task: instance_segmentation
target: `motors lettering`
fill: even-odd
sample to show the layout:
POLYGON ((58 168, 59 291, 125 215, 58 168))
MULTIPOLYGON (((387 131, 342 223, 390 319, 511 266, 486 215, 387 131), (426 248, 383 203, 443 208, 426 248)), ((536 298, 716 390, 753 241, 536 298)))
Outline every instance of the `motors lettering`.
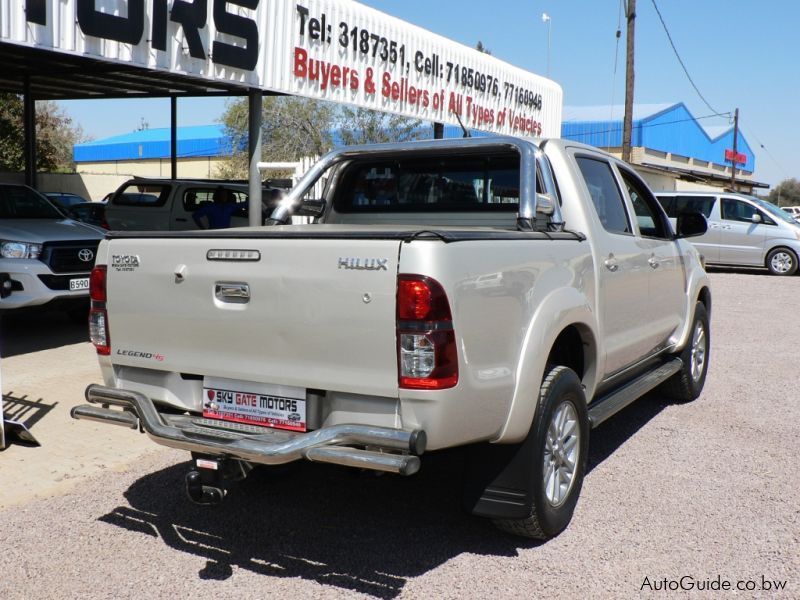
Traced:
MULTIPOLYGON (((239 38, 244 41, 244 45, 235 45, 217 40, 213 41, 210 55, 212 62, 252 72, 258 62, 259 33, 257 23, 253 19, 228 12, 229 5, 255 10, 262 0, 173 0, 170 10, 167 0, 150 0, 152 4, 152 15, 149 42, 154 50, 167 51, 168 29, 170 23, 176 23, 183 30, 189 53, 193 58, 205 60, 207 55, 200 32, 207 25, 209 3, 213 4, 213 22, 218 34, 224 34, 239 38)), ((128 11, 120 10, 125 16, 111 14, 112 7, 102 6, 106 12, 99 10, 97 4, 118 4, 107 0, 77 0, 77 22, 84 35, 136 45, 140 43, 145 33, 145 0, 124 0, 128 11)), ((47 15, 43 0, 26 0, 26 21, 47 26, 47 15)))

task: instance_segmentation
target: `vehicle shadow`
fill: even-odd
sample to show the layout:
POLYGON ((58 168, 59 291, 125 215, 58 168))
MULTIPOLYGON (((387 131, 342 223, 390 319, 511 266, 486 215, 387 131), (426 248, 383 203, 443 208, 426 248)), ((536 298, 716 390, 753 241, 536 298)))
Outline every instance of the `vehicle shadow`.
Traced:
POLYGON ((19 313, 15 311, 7 311, 0 313, 0 356, 7 357, 59 347, 88 341, 88 326, 86 321, 80 322, 71 319, 65 312, 41 309, 36 311, 25 311, 19 313))
POLYGON ((496 556, 515 556, 519 548, 538 545, 498 533, 488 521, 471 517, 460 510, 462 453, 454 452, 427 455, 422 471, 413 478, 368 475, 333 466, 302 463, 285 475, 276 477, 255 472, 230 493, 220 508, 195 507, 184 495, 183 478, 189 467, 187 462, 146 476, 134 483, 125 494, 130 505, 116 508, 98 520, 132 531, 161 538, 169 547, 205 558, 206 566, 197 574, 200 579, 226 579, 233 574, 233 566, 269 576, 301 578, 380 598, 396 598, 409 579, 427 572, 463 552, 496 556))
MULTIPOLYGON (((520 549, 538 547, 542 542, 508 536, 495 529, 488 520, 471 517, 461 509, 462 477, 466 464, 466 452, 458 450, 426 454, 421 471, 414 477, 377 476, 328 465, 299 463, 279 476, 259 469, 233 488, 221 507, 199 507, 189 502, 184 492, 184 477, 191 464, 183 463, 148 475, 135 482, 125 493, 128 503, 98 518, 102 522, 160 539, 171 548, 204 558, 206 563, 197 576, 202 579, 228 579, 236 567, 271 576, 301 578, 380 598, 396 598, 410 578, 422 575, 462 553, 496 556, 516 556, 520 549)), ((589 471, 601 463, 667 405, 661 398, 651 393, 594 430, 589 455, 589 471)))
POLYGON ((672 403, 657 391, 651 391, 601 424, 590 433, 590 444, 587 469, 587 474, 608 458, 629 439, 667 407, 672 403))

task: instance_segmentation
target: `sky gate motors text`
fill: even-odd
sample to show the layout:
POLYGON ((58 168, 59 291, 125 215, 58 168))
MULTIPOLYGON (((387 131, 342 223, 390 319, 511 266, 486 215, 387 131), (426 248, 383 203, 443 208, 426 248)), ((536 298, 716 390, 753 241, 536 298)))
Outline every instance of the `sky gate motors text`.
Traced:
MULTIPOLYGON (((232 13, 238 7, 256 10, 261 0, 172 0, 171 9, 167 0, 148 0, 152 3, 151 30, 145 33, 145 0, 128 0, 123 3, 128 8, 125 16, 102 12, 96 8, 96 0, 77 0, 77 22, 82 32, 88 36, 137 45, 145 38, 155 50, 167 51, 169 24, 174 23, 182 28, 189 53, 193 58, 205 60, 207 56, 200 33, 209 19, 209 5, 213 5, 212 18, 217 33, 232 36, 244 41, 244 45, 236 45, 218 40, 213 40, 208 57, 213 63, 250 71, 255 68, 258 60, 259 34, 257 23, 252 19, 232 13)), ((42 0, 25 0, 26 21, 47 27, 47 14, 46 3, 42 0)))

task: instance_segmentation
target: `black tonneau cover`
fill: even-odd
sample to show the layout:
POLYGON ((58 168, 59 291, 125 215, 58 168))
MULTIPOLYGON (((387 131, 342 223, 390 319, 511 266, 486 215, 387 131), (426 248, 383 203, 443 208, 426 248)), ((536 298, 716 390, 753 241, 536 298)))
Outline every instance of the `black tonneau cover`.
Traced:
POLYGON ((395 240, 408 242, 416 240, 432 240, 447 243, 466 241, 499 240, 509 241, 538 240, 562 240, 585 241, 587 237, 580 232, 566 231, 549 232, 537 231, 472 230, 468 229, 460 230, 445 229, 395 230, 390 229, 354 231, 335 231, 311 228, 305 228, 301 231, 270 227, 260 231, 234 229, 191 231, 167 231, 163 232, 145 231, 114 231, 107 234, 105 239, 140 239, 144 238, 157 239, 205 238, 216 239, 303 239, 326 240, 338 239, 395 240))

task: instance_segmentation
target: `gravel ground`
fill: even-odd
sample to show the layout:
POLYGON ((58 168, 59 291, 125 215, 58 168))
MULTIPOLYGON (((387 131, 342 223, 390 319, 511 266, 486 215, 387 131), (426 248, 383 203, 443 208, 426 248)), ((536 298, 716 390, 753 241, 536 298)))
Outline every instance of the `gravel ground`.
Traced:
MULTIPOLYGON (((798 471, 800 407, 796 390, 796 340, 800 339, 800 321, 793 316, 800 292, 800 276, 788 279, 744 272, 712 272, 713 293, 711 369, 703 395, 691 405, 670 405, 652 393, 593 431, 589 471, 573 521, 560 537, 543 544, 508 537, 459 511, 459 452, 427 456, 419 476, 407 479, 367 476, 330 466, 304 465, 281 477, 255 476, 247 480, 216 510, 190 505, 181 491, 187 455, 166 449, 138 457, 124 470, 98 470, 70 490, 0 510, 0 598, 354 598, 603 598, 720 596, 719 592, 663 592, 655 589, 688 576, 696 582, 754 582, 755 590, 729 593, 740 598, 799 598, 800 592, 800 477, 798 471), (784 591, 762 590, 764 581, 787 581, 784 591)), ((19 485, 19 478, 5 471, 0 453, 0 485, 19 485)))

